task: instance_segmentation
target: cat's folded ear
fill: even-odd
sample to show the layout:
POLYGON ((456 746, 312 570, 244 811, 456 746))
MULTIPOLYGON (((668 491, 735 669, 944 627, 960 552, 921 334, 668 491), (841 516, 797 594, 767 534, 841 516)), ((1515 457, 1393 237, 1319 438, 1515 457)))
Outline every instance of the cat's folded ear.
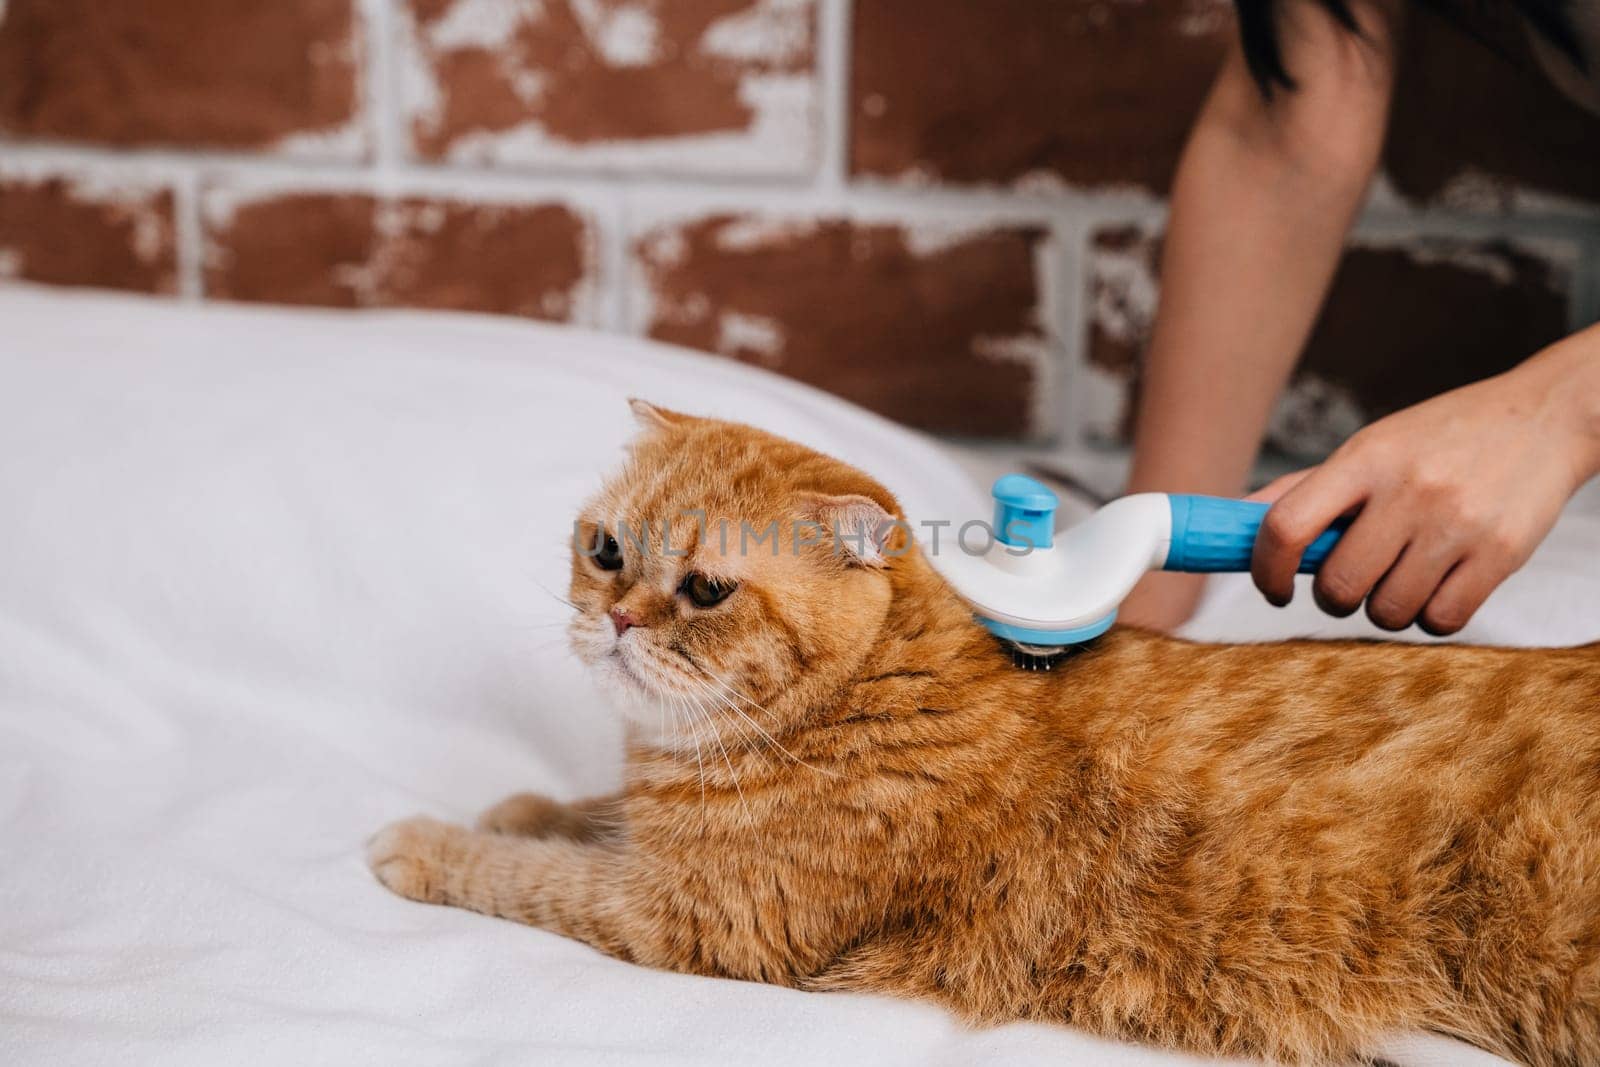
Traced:
POLYGON ((668 429, 686 422, 690 417, 655 405, 642 399, 629 397, 628 403, 641 429, 650 432, 668 429))
POLYGON ((885 567, 891 558, 903 554, 908 543, 904 526, 880 504, 867 496, 856 494, 831 495, 815 494, 805 497, 805 518, 821 525, 835 547, 850 563, 872 567, 885 567))

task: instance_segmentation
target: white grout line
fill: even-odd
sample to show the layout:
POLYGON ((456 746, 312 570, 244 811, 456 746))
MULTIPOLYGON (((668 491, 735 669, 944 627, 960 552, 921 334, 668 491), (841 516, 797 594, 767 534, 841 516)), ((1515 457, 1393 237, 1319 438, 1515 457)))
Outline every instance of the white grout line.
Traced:
POLYGON ((820 0, 818 14, 817 76, 819 89, 818 114, 820 148, 819 183, 823 189, 843 190, 848 180, 850 130, 851 126, 850 94, 850 44, 852 0, 820 0))
POLYGON ((361 0, 361 22, 365 32, 364 107, 373 145, 373 170, 380 175, 387 175, 403 157, 399 114, 398 85, 394 35, 396 31, 393 6, 388 0, 361 0))
POLYGON ((635 332, 633 317, 635 310, 632 305, 630 291, 634 266, 630 252, 631 243, 635 239, 634 226, 634 205, 628 196, 619 197, 617 209, 615 231, 609 238, 613 246, 615 272, 609 281, 612 287, 612 312, 615 332, 631 334, 635 332))
POLYGON ((173 176, 172 185, 174 195, 175 233, 179 295, 184 301, 197 302, 203 298, 203 235, 200 208, 200 179, 194 169, 173 176))
MULTIPOLYGON (((110 172, 174 175, 200 169, 221 181, 315 189, 378 189, 391 183, 397 190, 463 198, 522 199, 555 196, 586 200, 621 193, 679 205, 800 213, 852 208, 988 214, 998 219, 1044 219, 1072 213, 1092 226, 1121 223, 1161 224, 1167 210, 1164 201, 1150 193, 1131 189, 1013 191, 1000 186, 956 187, 868 179, 838 185, 821 178, 802 185, 778 184, 768 179, 706 178, 550 169, 527 171, 392 159, 387 166, 327 159, 206 151, 148 150, 110 151, 63 143, 25 143, 0 140, 4 169, 39 172, 99 169, 110 172)), ((1402 229, 1419 234, 1479 238, 1553 237, 1581 241, 1600 240, 1600 214, 1494 215, 1376 203, 1360 215, 1355 232, 1402 229)))
POLYGON ((603 288, 599 326, 611 332, 622 333, 629 332, 626 302, 630 206, 625 196, 616 193, 610 197, 605 212, 592 214, 599 231, 597 235, 599 283, 603 288))
POLYGON ((1057 290, 1049 306, 1054 308, 1053 322, 1048 324, 1057 334, 1062 350, 1060 375, 1056 385, 1057 395, 1052 398, 1055 435, 1050 443, 1057 448, 1071 450, 1082 442, 1082 420, 1080 407, 1081 387, 1086 357, 1088 259, 1091 228, 1080 218, 1064 214, 1053 227, 1057 268, 1054 274, 1057 290))
MULTIPOLYGON (((449 175, 401 164, 384 171, 372 167, 308 171, 278 161, 264 160, 254 166, 206 167, 207 182, 219 190, 248 197, 297 192, 360 192, 381 196, 421 196, 496 204, 557 200, 583 207, 604 207, 613 203, 619 190, 615 187, 553 179, 504 178, 488 174, 449 175)), ((82 169, 77 163, 62 169, 82 169)))

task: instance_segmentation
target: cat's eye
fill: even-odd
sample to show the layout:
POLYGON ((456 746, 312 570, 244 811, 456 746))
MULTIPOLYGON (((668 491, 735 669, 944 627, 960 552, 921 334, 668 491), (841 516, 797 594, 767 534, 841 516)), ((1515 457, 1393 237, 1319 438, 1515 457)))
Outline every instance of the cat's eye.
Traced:
POLYGON ((730 581, 715 579, 699 573, 690 573, 683 581, 681 591, 699 608, 709 608, 723 601, 735 590, 737 583, 730 581))
POLYGON ((621 570, 623 563, 622 549, 616 538, 608 533, 603 533, 603 540, 593 558, 595 562, 602 570, 611 571, 621 570))

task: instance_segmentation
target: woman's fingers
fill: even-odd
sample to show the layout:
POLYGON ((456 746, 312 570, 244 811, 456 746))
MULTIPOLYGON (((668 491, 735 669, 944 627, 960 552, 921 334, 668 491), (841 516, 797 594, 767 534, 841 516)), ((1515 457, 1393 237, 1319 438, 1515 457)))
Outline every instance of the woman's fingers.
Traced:
POLYGON ((1347 465, 1330 462, 1312 470, 1305 478, 1288 490, 1269 510, 1256 537, 1252 558, 1252 576, 1258 588, 1268 600, 1278 606, 1285 606, 1292 598, 1294 577, 1306 548, 1336 519, 1348 510, 1362 503, 1366 495, 1366 487, 1347 471, 1347 465))
POLYGON ((1299 470, 1280 476, 1243 499, 1256 502, 1274 503, 1318 468, 1312 467, 1299 470))
POLYGON ((1417 622, 1424 631, 1435 636, 1448 636, 1461 630, 1500 583, 1518 567, 1518 562, 1492 552, 1478 552, 1461 561, 1440 583, 1421 612, 1417 622))
POLYGON ((1367 600, 1366 615, 1379 628, 1391 631, 1401 631, 1416 621, 1460 558, 1460 549, 1448 540, 1438 538, 1421 538, 1413 541, 1405 547, 1398 561, 1374 588, 1367 600))
MULTIPOLYGON (((1313 586, 1313 594, 1320 609, 1337 618, 1353 614, 1401 559, 1411 535, 1410 524, 1374 502, 1370 502, 1343 535, 1319 570, 1313 586)), ((1420 612, 1425 597, 1415 605, 1420 612)))

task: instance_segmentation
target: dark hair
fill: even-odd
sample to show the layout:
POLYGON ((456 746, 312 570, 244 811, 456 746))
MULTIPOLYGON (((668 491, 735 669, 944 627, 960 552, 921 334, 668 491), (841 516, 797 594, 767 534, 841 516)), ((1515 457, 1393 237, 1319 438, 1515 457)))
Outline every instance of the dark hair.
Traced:
MULTIPOLYGON (((1235 0, 1242 46, 1250 72, 1264 95, 1270 97, 1277 86, 1293 92, 1297 84, 1285 65, 1277 28, 1277 0, 1235 0)), ((1567 10, 1570 0, 1505 0, 1505 4, 1583 71, 1587 72, 1588 65, 1567 10)), ((1347 0, 1315 0, 1345 30, 1358 36, 1362 33, 1347 0)), ((1429 9, 1453 22, 1460 22, 1474 0, 1416 0, 1418 5, 1429 9)))

